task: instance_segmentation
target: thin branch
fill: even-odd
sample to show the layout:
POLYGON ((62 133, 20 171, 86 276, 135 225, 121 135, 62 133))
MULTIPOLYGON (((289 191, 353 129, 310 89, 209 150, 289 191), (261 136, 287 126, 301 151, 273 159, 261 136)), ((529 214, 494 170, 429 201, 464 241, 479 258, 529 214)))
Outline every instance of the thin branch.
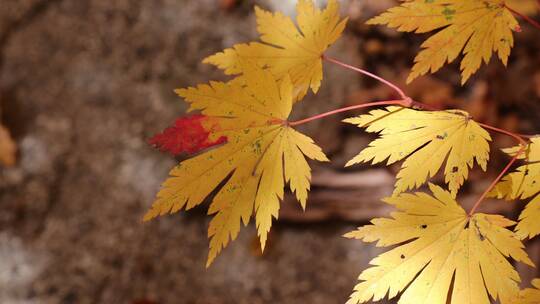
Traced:
POLYGON ((540 29, 540 23, 529 17, 523 14, 516 11, 505 4, 505 8, 507 9, 513 14, 523 19, 538 29, 540 29))
POLYGON ((405 107, 408 107, 410 103, 408 100, 391 100, 387 101, 383 101, 367 103, 346 107, 323 113, 301 120, 296 121, 287 123, 290 126, 297 126, 303 124, 329 116, 344 112, 350 111, 352 110, 364 108, 377 106, 398 105, 405 107))
MULTIPOLYGON (((409 97, 396 85, 376 75, 361 69, 341 62, 335 59, 323 55, 323 59, 343 67, 363 74, 373 78, 387 85, 395 90, 404 99, 368 103, 346 107, 320 114, 298 121, 288 123, 289 126, 295 126, 347 111, 375 106, 394 105, 399 105, 407 108, 420 109, 426 109, 432 111, 440 110, 423 103, 414 101, 409 97)), ((485 124, 479 122, 479 125, 489 130, 503 134, 514 138, 521 144, 521 148, 497 177, 484 192, 476 202, 469 213, 469 217, 473 215, 489 193, 503 177, 524 151, 528 144, 525 138, 531 138, 534 136, 513 133, 509 131, 485 124)), ((507 7, 511 12, 523 18, 540 29, 540 24, 533 20, 507 7)))
POLYGON ((511 160, 484 192, 476 202, 473 207, 469 213, 469 216, 472 216, 487 196, 496 185, 508 171, 518 158, 525 150, 528 144, 523 138, 522 136, 502 129, 485 124, 479 122, 479 125, 483 127, 492 131, 507 135, 514 138, 519 142, 521 146, 520 150, 515 154, 511 160))
POLYGON ((471 216, 475 213, 477 209, 491 191, 502 178, 519 157, 525 150, 526 149, 526 145, 522 145, 519 151, 515 154, 511 160, 506 166, 500 173, 498 176, 490 185, 476 202, 472 209, 471 210, 468 215, 471 216))
POLYGON ((531 135, 529 134, 519 134, 517 133, 515 134, 522 138, 529 139, 536 138, 534 137, 539 137, 540 135, 536 134, 531 135))
MULTIPOLYGON (((305 119, 287 123, 290 126, 296 126, 317 120, 340 113, 358 109, 377 106, 398 105, 403 107, 412 108, 416 107, 419 108, 430 108, 429 106, 419 102, 413 101, 409 98, 404 100, 394 100, 373 102, 350 106, 319 114, 305 119)), ((474 205, 469 213, 469 217, 473 215, 490 192, 508 171, 518 158, 525 150, 528 144, 524 138, 528 138, 533 136, 516 134, 509 131, 482 123, 477 123, 486 129, 509 136, 517 140, 521 144, 521 148, 501 172, 498 176, 483 193, 474 205)))
POLYGON ((481 126, 492 131, 510 136, 517 140, 520 144, 525 145, 527 145, 528 144, 524 137, 534 137, 532 136, 526 135, 528 136, 523 135, 519 135, 509 131, 492 126, 482 123, 477 123, 481 126))
POLYGON ((404 100, 409 98, 398 86, 385 79, 370 72, 364 70, 344 63, 338 60, 325 55, 324 56, 323 54, 322 59, 346 68, 360 73, 370 77, 379 81, 390 87, 396 91, 400 96, 404 100))

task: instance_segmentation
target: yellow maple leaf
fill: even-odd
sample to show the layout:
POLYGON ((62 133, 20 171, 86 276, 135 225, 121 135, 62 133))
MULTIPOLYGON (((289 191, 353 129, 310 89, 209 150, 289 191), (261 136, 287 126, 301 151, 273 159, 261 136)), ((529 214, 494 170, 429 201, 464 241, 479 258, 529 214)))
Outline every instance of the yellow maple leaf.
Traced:
POLYGON ((279 12, 273 14, 255 6, 257 21, 257 29, 260 34, 262 43, 254 42, 247 44, 239 44, 207 58, 202 62, 214 65, 224 70, 227 75, 236 75, 242 73, 241 60, 246 59, 253 60, 261 67, 267 67, 279 79, 289 74, 295 87, 294 98, 295 102, 306 95, 310 87, 315 94, 320 87, 323 76, 322 63, 322 56, 326 49, 339 38, 345 27, 347 19, 340 20, 339 11, 339 3, 335 0, 330 0, 326 8, 322 11, 315 7, 312 0, 299 0, 297 6, 297 27, 291 19, 279 12))
MULTIPOLYGON (((540 221, 537 220, 540 218, 540 137, 531 138, 531 142, 524 152, 517 158, 526 160, 527 164, 517 168, 517 171, 506 175, 496 186, 490 194, 490 196, 511 200, 518 199, 526 199, 535 196, 527 205, 520 215, 518 224, 516 227, 516 233, 521 239, 530 238, 540 234, 540 221)), ((521 149, 521 145, 503 150, 513 157, 521 149)))
POLYGON ((536 304, 540 303, 540 279, 535 279, 531 282, 534 288, 528 288, 520 291, 520 293, 518 297, 513 303, 514 304, 536 304))
POLYGON ((474 72, 478 70, 482 62, 489 63, 493 52, 496 52, 503 64, 507 64, 508 58, 514 43, 512 32, 520 27, 514 17, 504 6, 505 0, 413 0, 404 2, 399 6, 391 8, 386 12, 368 21, 368 24, 384 24, 403 32, 410 32, 423 33, 440 30, 422 44, 422 49, 416 57, 414 66, 406 82, 410 82, 416 78, 429 72, 433 73, 439 70, 445 63, 454 61, 460 53, 464 54, 460 69, 462 73, 462 85, 466 82, 474 72))
POLYGON ((378 247, 398 246, 378 256, 369 263, 373 266, 360 273, 359 283, 347 304, 364 303, 371 300, 377 301, 384 298, 387 294, 390 299, 401 293, 399 304, 490 304, 489 296, 503 304, 510 303, 518 295, 520 278, 517 272, 506 258, 510 258, 533 266, 522 244, 507 227, 515 223, 499 215, 475 214, 469 217, 462 208, 452 197, 450 193, 437 186, 430 184, 433 197, 425 193, 405 194, 385 199, 386 202, 396 207, 399 211, 392 213, 392 218, 380 218, 372 220, 371 224, 347 234, 346 237, 358 239, 368 242, 377 242, 378 247))
POLYGON ((380 163, 387 159, 387 166, 406 158, 397 176, 394 195, 410 189, 418 188, 438 172, 446 159, 446 166, 444 170, 445 180, 454 197, 468 175, 469 166, 471 169, 475 160, 485 172, 489 155, 489 143, 491 139, 488 133, 469 117, 468 113, 458 110, 436 111, 419 111, 411 109, 391 106, 384 109, 374 110, 365 115, 344 120, 344 122, 350 123, 362 128, 371 133, 376 132, 380 134, 379 138, 370 143, 368 147, 347 163, 347 166, 364 162, 380 163))
POLYGON ((144 220, 149 220, 160 215, 177 212, 183 208, 190 209, 200 204, 220 183, 225 182, 213 199, 208 212, 215 215, 209 225, 210 249, 207 265, 210 265, 217 255, 229 242, 237 237, 241 221, 247 224, 254 209, 257 228, 263 250, 273 217, 278 218, 279 202, 283 198, 285 182, 289 182, 299 201, 304 207, 310 185, 311 170, 304 156, 321 161, 327 161, 326 157, 319 147, 315 145, 311 139, 289 127, 286 122, 292 107, 293 88, 290 79, 286 77, 279 83, 270 72, 261 69, 253 64, 243 64, 244 81, 231 83, 212 82, 208 85, 201 85, 196 88, 181 89, 176 92, 192 105, 190 110, 199 110, 207 117, 210 133, 210 141, 226 137, 226 144, 182 162, 170 172, 171 177, 165 181, 151 209, 145 216, 144 220))

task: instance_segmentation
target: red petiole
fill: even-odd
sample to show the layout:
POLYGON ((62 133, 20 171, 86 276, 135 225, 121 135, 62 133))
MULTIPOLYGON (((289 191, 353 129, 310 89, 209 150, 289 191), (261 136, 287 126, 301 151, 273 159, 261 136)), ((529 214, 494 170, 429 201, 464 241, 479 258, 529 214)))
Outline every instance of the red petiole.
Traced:
POLYGON ((385 79, 372 73, 362 69, 349 65, 330 57, 323 54, 322 59, 324 60, 338 65, 343 67, 360 73, 370 77, 379 81, 385 84, 395 90, 399 95, 404 100, 408 98, 406 94, 396 85, 385 79))
POLYGON ((523 14, 516 11, 505 4, 504 7, 510 11, 513 14, 523 19, 538 29, 540 29, 540 23, 529 17, 523 14))
POLYGON ((503 134, 507 135, 514 138, 521 144, 521 148, 513 157, 510 161, 500 173, 497 177, 488 187, 482 194, 476 202, 469 213, 469 216, 472 216, 480 205, 490 192, 502 178, 519 157, 525 150, 528 144, 523 138, 522 136, 508 131, 485 124, 479 122, 479 125, 487 129, 503 134))
POLYGON ((296 126, 327 117, 333 115, 340 113, 358 109, 377 106, 398 105, 405 107, 407 107, 407 100, 391 100, 389 101, 383 101, 367 103, 356 105, 351 106, 338 109, 320 114, 301 120, 296 121, 287 123, 290 126, 296 126))
POLYGON ((482 194, 479 199, 478 199, 469 213, 468 212, 469 217, 473 215, 480 205, 490 192, 502 178, 519 157, 525 150, 526 146, 522 146, 518 152, 516 154, 510 161, 497 177, 490 185, 482 194))
MULTIPOLYGON (((336 59, 323 55, 323 60, 336 64, 340 66, 360 73, 366 75, 379 81, 394 89, 403 99, 397 100, 393 100, 373 102, 350 106, 341 108, 296 121, 290 122, 285 122, 290 126, 297 126, 324 118, 336 114, 369 107, 380 106, 396 105, 408 108, 421 109, 426 109, 432 111, 440 110, 416 101, 406 95, 403 90, 396 85, 381 77, 356 67, 341 62, 336 59)), ((516 154, 497 177, 484 192, 476 202, 469 213, 469 217, 473 215, 490 192, 502 178, 525 150, 528 144, 526 140, 534 136, 513 133, 509 131, 485 124, 479 122, 479 125, 489 130, 512 137, 518 141, 521 145, 521 149, 516 154)), ((507 7, 510 11, 514 12, 513 10, 507 7)), ((539 29, 540 24, 536 24, 539 29)))

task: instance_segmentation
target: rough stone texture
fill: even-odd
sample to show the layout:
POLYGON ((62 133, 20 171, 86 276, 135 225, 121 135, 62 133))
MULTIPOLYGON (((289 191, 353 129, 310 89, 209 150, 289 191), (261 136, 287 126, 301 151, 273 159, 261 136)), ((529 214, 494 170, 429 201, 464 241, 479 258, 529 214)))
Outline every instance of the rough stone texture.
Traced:
MULTIPOLYGON (((254 37, 254 19, 248 3, 228 12, 220 9, 218 0, 155 0, 150 1, 54 0, 2 0, 0 4, 0 100, 3 121, 14 135, 20 150, 18 166, 0 171, 0 303, 83 303, 204 303, 344 303, 360 272, 377 252, 373 247, 341 238, 355 224, 335 222, 305 225, 277 223, 264 256, 257 254, 254 227, 243 229, 239 238, 223 253, 209 270, 204 269, 207 251, 206 231, 208 223, 204 208, 185 214, 162 218, 148 224, 141 224, 141 218, 174 161, 146 146, 145 140, 168 124, 186 108, 173 93, 173 89, 224 77, 219 72, 199 62, 202 58, 225 47, 254 37)), ((352 64, 374 66, 376 59, 386 77, 389 69, 409 66, 414 49, 401 46, 371 57, 364 50, 358 35, 375 36, 357 21, 351 20, 349 32, 331 51, 352 64), (395 55, 396 50, 403 50, 404 56, 395 55), (400 64, 388 58, 399 58, 400 64)), ((366 83, 351 73, 328 66, 320 96, 310 97, 296 109, 295 116, 301 117, 338 107, 366 83)), ((309 125, 302 129, 314 137, 338 161, 329 166, 339 167, 360 148, 354 147, 344 152, 343 147, 352 137, 335 135, 352 133, 338 124, 340 116, 323 122, 309 125)), ((350 5, 362 20, 373 13, 350 5)), ((264 5, 279 5, 279 1, 258 1, 264 5)), ((526 67, 538 71, 538 59, 526 67)), ((456 79, 450 71, 448 78, 456 79)))

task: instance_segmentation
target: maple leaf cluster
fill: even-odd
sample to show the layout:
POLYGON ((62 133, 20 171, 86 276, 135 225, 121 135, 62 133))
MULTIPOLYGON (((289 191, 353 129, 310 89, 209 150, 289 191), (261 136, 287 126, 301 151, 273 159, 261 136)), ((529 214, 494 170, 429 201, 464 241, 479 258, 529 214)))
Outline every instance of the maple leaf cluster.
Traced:
POLYGON ((262 41, 238 45, 203 60, 224 70, 226 74, 237 76, 229 82, 215 82, 175 91, 190 104, 190 111, 198 111, 202 114, 178 119, 174 125, 151 139, 150 143, 175 155, 184 152, 192 153, 216 146, 215 148, 182 162, 170 172, 170 178, 166 180, 153 205, 143 219, 148 220, 160 215, 177 212, 184 208, 188 210, 202 203, 221 183, 226 181, 213 198, 207 213, 215 215, 209 226, 210 248, 207 265, 211 264, 220 251, 238 236, 241 221, 246 225, 254 212, 261 246, 263 250, 273 218, 277 218, 286 182, 304 209, 310 186, 311 170, 305 158, 321 161, 329 161, 321 149, 315 145, 312 139, 296 131, 288 125, 287 120, 294 104, 305 96, 309 88, 316 94, 322 79, 322 55, 329 45, 338 39, 344 29, 346 20, 340 20, 337 1, 330 1, 326 9, 320 10, 310 1, 305 0, 298 3, 298 29, 290 18, 278 13, 271 13, 256 7, 258 29, 262 41))
MULTIPOLYGON (((499 215, 466 212, 455 198, 476 163, 485 172, 489 159, 491 137, 482 124, 474 121, 468 113, 460 110, 426 111, 407 107, 407 100, 344 121, 379 136, 346 165, 385 162, 389 165, 403 160, 392 196, 383 200, 397 209, 389 218, 379 218, 345 236, 392 248, 371 261, 372 266, 363 271, 348 303, 353 304, 400 296, 399 303, 440 303, 465 304, 490 303, 490 298, 503 303, 537 303, 540 296, 540 281, 532 281, 535 288, 519 290, 520 277, 509 259, 533 266, 520 240, 540 234, 540 178, 540 138, 532 138, 529 143, 504 150, 507 154, 526 163, 500 181, 489 195, 513 200, 533 198, 520 216, 519 224, 499 215), (429 182, 441 170, 448 191, 429 182), (432 193, 407 193, 427 184, 432 193), (517 224, 515 231, 509 228, 517 224)), ((215 81, 175 91, 190 105, 189 111, 199 113, 177 119, 175 124, 152 138, 149 144, 174 155, 185 153, 194 155, 172 169, 143 220, 147 221, 159 216, 193 208, 210 199, 208 214, 213 216, 207 233, 210 239, 207 268, 228 243, 237 238, 242 223, 246 226, 253 215, 263 251, 273 220, 277 218, 287 184, 305 210, 312 173, 307 159, 324 162, 329 160, 311 138, 295 130, 288 120, 294 105, 311 92, 316 95, 322 83, 324 53, 343 33, 347 20, 340 17, 338 1, 329 0, 325 9, 316 8, 312 0, 298 0, 296 22, 282 14, 255 8, 260 41, 235 45, 203 60, 234 77, 228 82, 215 81)), ((400 31, 421 33, 438 31, 423 43, 408 80, 430 72, 435 72, 462 54, 461 69, 464 82, 496 53, 505 65, 513 45, 513 33, 520 27, 503 0, 409 0, 368 21, 372 24, 385 24, 400 31)))
MULTIPOLYGON (((520 221, 516 228, 517 236, 521 239, 532 238, 540 234, 540 223, 537 218, 540 218, 540 137, 530 139, 531 143, 525 148, 525 152, 517 157, 524 160, 526 164, 517 168, 517 171, 506 175, 491 193, 493 197, 504 198, 510 200, 534 198, 530 201, 520 216, 520 221)), ((523 147, 517 146, 507 149, 502 150, 513 157, 523 147)))
POLYGON ((400 31, 422 33, 440 30, 421 45, 422 49, 415 59, 415 63, 407 81, 410 82, 416 78, 429 72, 433 73, 439 70, 445 63, 454 61, 462 52, 464 56, 461 62, 460 68, 462 72, 462 83, 466 82, 473 73, 477 71, 482 62, 489 63, 493 52, 496 52, 505 66, 514 43, 512 32, 521 30, 518 23, 510 11, 506 9, 504 0, 487 0, 483 1, 457 0, 436 0, 430 1, 416 0, 405 2, 400 6, 391 9, 381 15, 370 20, 367 24, 385 24, 400 31))

